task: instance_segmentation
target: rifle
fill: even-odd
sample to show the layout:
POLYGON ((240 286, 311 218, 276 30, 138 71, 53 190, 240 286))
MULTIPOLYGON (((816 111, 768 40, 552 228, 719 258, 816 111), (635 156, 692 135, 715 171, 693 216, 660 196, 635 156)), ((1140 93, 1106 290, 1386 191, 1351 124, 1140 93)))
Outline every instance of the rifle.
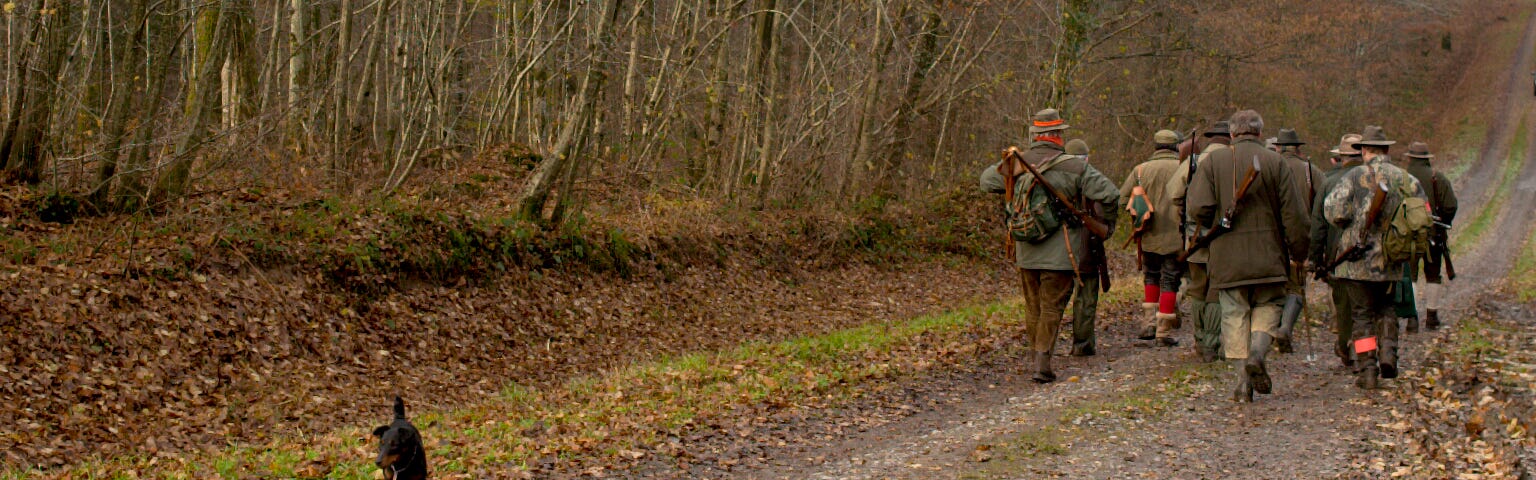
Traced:
POLYGON ((1379 218, 1387 196, 1388 188, 1385 181, 1378 181, 1378 188, 1373 190, 1373 194, 1367 215, 1365 224, 1361 226, 1359 239, 1351 246, 1334 259, 1323 269, 1318 273, 1322 275, 1329 274, 1340 265, 1345 262, 1359 260, 1373 245, 1365 234, 1379 218))
MULTIPOLYGON (((1431 247, 1432 255, 1438 255, 1443 262, 1446 270, 1447 279, 1454 281, 1457 277, 1452 257, 1449 251, 1449 245, 1436 240, 1437 235, 1431 235, 1431 247)), ((1437 218, 1435 225, 1448 231, 1450 229, 1450 225, 1439 222, 1437 218)))
POLYGON ((1010 163, 1008 159, 1015 159, 1026 168, 1029 173, 1035 177, 1036 183, 1045 189, 1057 203, 1081 224, 1090 233, 1101 238, 1109 238, 1109 230, 1107 225, 1102 221, 1075 207, 1070 198, 1065 195, 1049 183, 1033 165, 1023 159, 1020 150, 1011 146, 1005 155, 1005 163, 1010 163))
MULTIPOLYGON (((1089 234, 1086 239, 1087 258, 1097 269, 1097 273, 1101 290, 1106 293, 1111 289, 1111 277, 1108 271, 1108 264, 1104 238, 1089 234)), ((1102 218, 1099 204, 1091 202, 1086 206, 1096 218, 1102 218)))
POLYGON ((1014 162, 1011 155, 1005 151, 999 170, 1005 180, 1005 197, 1004 216, 1005 250, 1007 260, 1011 263, 1015 261, 1015 241, 1008 229, 1008 220, 1011 215, 1016 193, 1016 179, 1017 173, 1014 168, 1014 162))
POLYGON ((1191 239, 1189 231, 1190 223, 1187 213, 1187 196, 1188 186, 1192 181, 1197 169, 1196 159, 1198 154, 1199 148, 1197 133, 1198 128, 1192 128, 1187 139, 1179 144, 1179 154, 1182 160, 1188 163, 1185 182, 1184 204, 1179 213, 1181 244, 1187 246, 1191 239))
POLYGON ((1209 245, 1212 240, 1233 229, 1233 220, 1236 216, 1238 207, 1246 196, 1251 186, 1256 179, 1261 168, 1257 154, 1252 159, 1252 168, 1246 176, 1234 195, 1232 205, 1225 210, 1222 216, 1211 229, 1202 235, 1197 235, 1191 246, 1179 255, 1177 261, 1184 262, 1195 252, 1209 245))

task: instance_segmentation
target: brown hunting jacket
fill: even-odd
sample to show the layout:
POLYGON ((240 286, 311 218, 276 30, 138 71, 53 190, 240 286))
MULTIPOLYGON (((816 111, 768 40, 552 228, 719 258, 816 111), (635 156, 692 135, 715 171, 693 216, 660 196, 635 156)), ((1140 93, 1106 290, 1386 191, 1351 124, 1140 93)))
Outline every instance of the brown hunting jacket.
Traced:
POLYGON ((1162 255, 1176 255, 1183 250, 1183 238, 1179 229, 1181 222, 1179 210, 1175 206, 1168 185, 1180 171, 1177 153, 1169 150, 1158 150, 1146 161, 1137 166, 1120 186, 1121 206, 1126 205, 1131 199, 1133 188, 1140 185, 1154 210, 1151 223, 1141 236, 1140 245, 1142 251, 1162 255))
POLYGON ((1209 266, 1211 283, 1214 288, 1225 289, 1256 285, 1285 283, 1288 279, 1288 260, 1305 258, 1309 240, 1309 221, 1290 169, 1280 155, 1266 148, 1261 140, 1251 135, 1235 137, 1231 148, 1214 151, 1200 161, 1188 195, 1188 205, 1194 219, 1202 225, 1214 225, 1233 205, 1236 192, 1257 159, 1259 171, 1232 219, 1232 230, 1214 239, 1209 246, 1209 266))

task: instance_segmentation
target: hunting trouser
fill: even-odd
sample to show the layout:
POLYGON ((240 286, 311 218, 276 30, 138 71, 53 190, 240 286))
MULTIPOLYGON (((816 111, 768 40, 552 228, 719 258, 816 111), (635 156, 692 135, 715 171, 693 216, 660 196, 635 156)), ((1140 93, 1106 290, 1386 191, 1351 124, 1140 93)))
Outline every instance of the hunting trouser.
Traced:
POLYGON ((1190 282, 1186 289, 1186 295, 1194 300, 1195 336, 1196 340, 1202 348, 1212 352, 1219 352, 1221 344, 1221 319, 1219 299, 1215 292, 1210 289, 1208 272, 1206 263, 1189 262, 1190 282))
POLYGON ((1072 271, 1062 271, 1022 269, 1025 298, 1026 326, 1032 351, 1043 353, 1051 352, 1058 334, 1066 306, 1070 300, 1074 285, 1074 276, 1072 271))
POLYGON ((1221 342, 1225 357, 1230 360, 1240 360, 1248 358, 1251 333, 1262 332, 1277 338, 1285 295, 1285 283, 1275 283, 1220 289, 1218 293, 1222 310, 1221 331, 1221 342))
POLYGON ((1072 353, 1080 352, 1091 353, 1095 351, 1096 343, 1096 317, 1100 291, 1100 283, 1098 275, 1084 272, 1081 286, 1077 287, 1072 302, 1073 321, 1072 334, 1072 353))

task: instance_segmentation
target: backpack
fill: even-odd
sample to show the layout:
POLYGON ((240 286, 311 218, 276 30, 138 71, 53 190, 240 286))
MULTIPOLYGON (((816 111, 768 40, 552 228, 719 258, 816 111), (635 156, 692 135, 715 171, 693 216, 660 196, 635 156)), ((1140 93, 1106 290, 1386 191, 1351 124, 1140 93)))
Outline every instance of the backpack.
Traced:
MULTIPOLYGON (((1012 239, 1032 244, 1041 243, 1062 229, 1064 224, 1063 217, 1057 210, 1056 201, 1044 188, 1038 188, 1037 178, 1030 176, 1019 181, 1026 182, 1023 186, 1022 194, 1016 195, 1012 204, 1008 206, 1008 228, 1012 239)), ((1051 169, 1078 157, 1062 154, 1037 169, 1042 175, 1051 169)))
POLYGON ((1150 227, 1155 210, 1141 183, 1141 169, 1139 165, 1134 172, 1136 179, 1136 185, 1132 187, 1131 193, 1125 208, 1131 215, 1131 224, 1132 228, 1131 237, 1136 238, 1150 227))
POLYGON ((1383 254, 1387 262, 1392 263, 1410 262, 1429 256, 1430 240, 1433 224, 1433 218, 1426 199, 1412 196, 1405 196, 1392 213, 1382 236, 1383 254))

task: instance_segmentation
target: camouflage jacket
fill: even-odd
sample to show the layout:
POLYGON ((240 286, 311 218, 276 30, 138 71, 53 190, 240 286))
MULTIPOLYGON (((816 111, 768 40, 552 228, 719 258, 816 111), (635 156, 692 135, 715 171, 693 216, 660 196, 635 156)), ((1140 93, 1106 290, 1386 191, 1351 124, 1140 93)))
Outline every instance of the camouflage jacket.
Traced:
POLYGON ((1329 222, 1341 228, 1338 250, 1342 251, 1357 243, 1368 245, 1363 256, 1356 260, 1342 263, 1333 272, 1333 276, 1349 280, 1379 282, 1397 281, 1402 278, 1404 263, 1388 264, 1383 253, 1382 234, 1393 210, 1408 196, 1424 198, 1424 192, 1416 178, 1393 164, 1387 155, 1380 155, 1343 174, 1328 193, 1324 203, 1324 213, 1329 222), (1385 182, 1387 194, 1378 217, 1370 226, 1366 226, 1374 188, 1385 182))
POLYGON ((1328 192, 1338 184, 1340 176, 1363 164, 1358 160, 1351 160, 1325 173, 1325 177, 1319 185, 1317 197, 1312 206, 1311 240, 1310 245, 1309 260, 1314 266, 1326 265, 1341 252, 1338 245, 1342 229, 1327 220, 1323 206, 1328 192))

